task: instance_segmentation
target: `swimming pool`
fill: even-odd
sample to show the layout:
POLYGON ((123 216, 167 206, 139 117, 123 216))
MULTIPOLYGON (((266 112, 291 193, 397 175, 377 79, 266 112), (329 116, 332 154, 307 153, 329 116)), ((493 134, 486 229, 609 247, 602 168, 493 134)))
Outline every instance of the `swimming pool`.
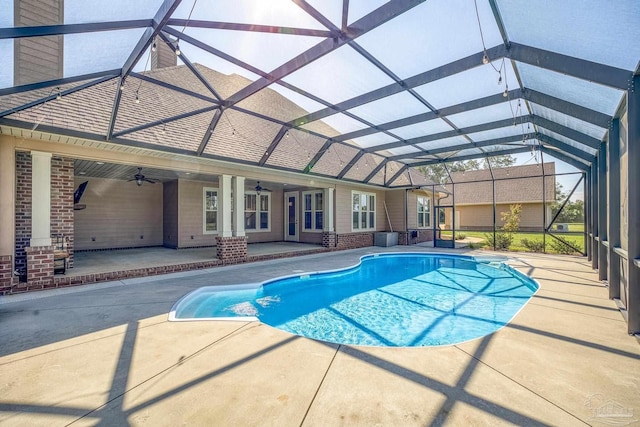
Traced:
POLYGON ((490 334, 507 324, 539 288, 535 281, 503 263, 479 262, 471 256, 413 253, 369 255, 362 257, 358 265, 346 269, 302 274, 280 278, 262 283, 233 286, 212 286, 201 288, 188 294, 175 304, 169 316, 170 320, 220 319, 225 320, 256 320, 291 333, 315 339, 342 344, 377 346, 429 346, 455 344, 490 334))

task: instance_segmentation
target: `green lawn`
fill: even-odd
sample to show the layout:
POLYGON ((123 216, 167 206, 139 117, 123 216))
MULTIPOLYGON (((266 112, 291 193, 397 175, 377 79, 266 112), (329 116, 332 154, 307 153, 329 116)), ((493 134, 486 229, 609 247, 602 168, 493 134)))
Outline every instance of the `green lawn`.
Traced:
MULTIPOLYGON (((532 251, 521 242, 525 239, 531 242, 542 242, 543 238, 543 233, 536 233, 518 232, 513 234, 513 241, 509 249, 511 251, 532 251)), ((583 224, 570 224, 570 232, 555 232, 554 235, 560 237, 579 249, 584 250, 584 235, 580 232, 574 231, 572 226, 575 225, 583 229, 583 224)), ((483 238, 483 242, 474 244, 474 247, 486 247, 490 249, 486 235, 492 235, 492 232, 460 231, 456 231, 458 239, 462 235, 469 237, 483 238)), ((546 236, 546 252, 551 253, 558 253, 556 249, 558 244, 554 238, 550 236, 546 236)), ((443 237, 447 236, 450 237, 452 233, 443 233, 443 237)))

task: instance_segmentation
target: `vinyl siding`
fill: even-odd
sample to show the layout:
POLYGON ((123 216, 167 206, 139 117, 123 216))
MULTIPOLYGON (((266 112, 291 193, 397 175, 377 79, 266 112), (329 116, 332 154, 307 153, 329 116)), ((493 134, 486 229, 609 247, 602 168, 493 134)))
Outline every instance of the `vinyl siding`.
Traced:
POLYGON ((179 233, 178 244, 179 248, 201 246, 212 246, 216 244, 215 234, 203 234, 203 191, 204 187, 218 187, 217 183, 194 181, 178 180, 178 201, 179 233))
MULTIPOLYGON (((492 205, 483 205, 459 206, 456 206, 456 212, 459 217, 459 224, 456 225, 461 229, 489 229, 493 227, 493 210, 492 205)), ((520 219, 520 228, 533 228, 542 229, 543 219, 543 210, 542 203, 530 203, 526 204, 522 204, 522 209, 520 219)), ((501 214, 510 211, 510 205, 506 204, 496 205, 496 227, 502 227, 504 224, 501 214)), ((446 227, 451 228, 451 214, 449 213, 446 219, 446 227)), ((547 217, 547 222, 551 219, 547 217)))
POLYGON ((75 181, 76 188, 81 182, 89 181, 80 203, 87 205, 85 210, 74 211, 75 235, 75 250, 104 249, 149 246, 159 246, 163 244, 163 185, 145 184, 139 187, 133 182, 109 179, 77 177, 75 181))
POLYGON ((178 205, 178 180, 163 183, 163 245, 167 247, 176 248, 178 247, 179 228, 178 205))
POLYGON ((403 231, 405 227, 405 190, 394 190, 392 191, 386 191, 385 196, 386 204, 393 229, 393 231, 403 231))
POLYGON ((385 192, 367 189, 365 190, 353 186, 339 185, 335 189, 336 198, 335 202, 336 210, 335 223, 336 233, 341 234, 348 233, 352 233, 352 202, 351 197, 354 190, 367 193, 371 193, 376 195, 376 227, 375 231, 383 231, 388 229, 388 224, 384 210, 385 192))

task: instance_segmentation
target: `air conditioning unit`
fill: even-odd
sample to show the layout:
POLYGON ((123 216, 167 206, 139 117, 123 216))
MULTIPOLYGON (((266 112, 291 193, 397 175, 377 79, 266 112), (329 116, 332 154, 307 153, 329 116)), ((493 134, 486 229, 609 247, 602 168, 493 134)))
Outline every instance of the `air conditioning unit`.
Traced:
POLYGON ((566 232, 569 231, 569 225, 566 223, 556 223, 555 226, 555 230, 558 231, 566 232))

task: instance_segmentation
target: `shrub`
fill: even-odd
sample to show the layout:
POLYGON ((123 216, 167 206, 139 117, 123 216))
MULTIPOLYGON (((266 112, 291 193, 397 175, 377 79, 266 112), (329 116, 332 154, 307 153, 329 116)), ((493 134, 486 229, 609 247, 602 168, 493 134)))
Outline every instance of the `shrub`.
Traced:
MULTIPOLYGON (((575 254, 576 252, 572 247, 565 243, 559 240, 553 239, 550 244, 552 251, 561 254, 575 254)), ((580 245, 578 244, 578 246, 582 246, 580 245)))
POLYGON ((514 240, 513 233, 517 232, 519 228, 520 217, 522 208, 520 204, 509 205, 509 212, 502 212, 501 215, 504 225, 501 230, 495 233, 495 242, 493 233, 486 233, 484 236, 490 246, 498 250, 509 250, 514 240))
POLYGON ((544 252, 545 247, 544 246, 544 242, 540 240, 531 240, 524 238, 521 241, 522 245, 529 251, 534 252, 544 252))
POLYGON ((467 236, 465 234, 461 233, 456 233, 456 238, 454 239, 459 240, 464 240, 467 236))
POLYGON ((512 233, 508 233, 503 231, 499 231, 495 233, 495 244, 494 241, 494 237, 493 233, 486 233, 484 236, 489 245, 493 248, 494 246, 496 250, 508 250, 513 242, 513 237, 512 233))

